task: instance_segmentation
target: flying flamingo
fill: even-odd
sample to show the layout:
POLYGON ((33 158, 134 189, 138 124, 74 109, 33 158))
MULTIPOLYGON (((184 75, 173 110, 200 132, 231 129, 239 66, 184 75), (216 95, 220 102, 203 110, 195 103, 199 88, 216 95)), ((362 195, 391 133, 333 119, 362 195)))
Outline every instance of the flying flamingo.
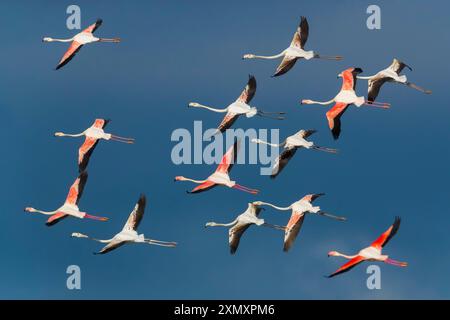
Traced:
POLYGON ((59 208, 57 210, 48 212, 48 211, 37 210, 37 209, 30 207, 26 207, 24 211, 32 213, 37 212, 46 215, 50 215, 50 216, 46 223, 47 226, 51 226, 55 224, 68 216, 72 216, 78 218, 87 218, 102 221, 107 221, 109 218, 90 215, 85 212, 80 211, 78 207, 78 203, 82 195, 88 176, 87 172, 82 172, 72 185, 70 189, 64 204, 59 208))
POLYGON ((283 117, 271 116, 271 114, 284 114, 284 112, 265 112, 258 109, 249 105, 250 102, 254 96, 256 91, 256 80, 254 76, 250 75, 248 82, 238 99, 227 107, 223 109, 217 109, 210 107, 194 102, 189 103, 189 107, 203 108, 214 112, 221 113, 227 113, 219 125, 217 129, 216 133, 224 131, 232 126, 234 122, 238 119, 240 115, 244 115, 248 118, 252 117, 256 115, 270 118, 280 120, 284 119, 283 117))
POLYGON ((72 237, 86 238, 103 243, 108 243, 105 247, 101 249, 101 251, 94 254, 104 254, 117 248, 127 243, 143 243, 167 247, 174 247, 178 244, 175 242, 168 242, 150 239, 144 237, 144 234, 138 234, 137 229, 143 217, 146 204, 146 197, 143 195, 141 195, 138 201, 133 210, 130 214, 122 230, 112 238, 107 240, 102 240, 96 239, 80 233, 72 233, 72 237))
POLYGON ((312 142, 305 139, 316 132, 316 130, 303 130, 303 129, 292 135, 286 138, 285 141, 280 144, 274 144, 258 139, 252 139, 252 142, 260 144, 265 144, 274 147, 283 147, 284 149, 282 153, 278 156, 276 160, 272 171, 271 178, 275 178, 284 168, 296 153, 297 149, 303 148, 316 150, 323 151, 331 153, 337 153, 336 149, 321 147, 316 145, 312 142))
POLYGON ((328 253, 328 256, 338 256, 343 257, 350 260, 336 271, 328 277, 330 278, 340 274, 348 271, 360 263, 364 261, 379 261, 383 262, 400 267, 406 267, 408 263, 404 262, 400 262, 392 259, 390 259, 388 255, 382 255, 382 249, 396 233, 398 231, 401 221, 399 217, 396 217, 393 225, 377 239, 368 247, 361 250, 358 254, 351 256, 340 253, 336 251, 332 251, 328 253))
POLYGON ((229 230, 229 239, 230 253, 233 254, 235 253, 239 245, 240 239, 244 233, 251 225, 264 226, 282 230, 286 228, 279 226, 265 223, 264 219, 259 218, 259 215, 262 209, 259 205, 261 203, 258 201, 247 204, 249 205, 245 212, 239 215, 236 219, 231 222, 226 224, 211 222, 206 223, 205 227, 215 227, 219 226, 224 227, 231 227, 229 230))
POLYGON ((380 71, 376 74, 371 76, 363 77, 365 76, 359 76, 356 78, 364 80, 368 80, 368 101, 375 101, 383 84, 387 82, 393 82, 403 84, 409 87, 430 95, 432 91, 425 89, 414 84, 408 81, 406 75, 399 75, 406 66, 412 72, 412 68, 398 59, 394 58, 393 61, 389 67, 385 69, 380 71))
POLYGON ((276 55, 270 56, 260 56, 252 54, 245 54, 242 59, 276 59, 282 57, 284 58, 281 63, 278 67, 275 73, 272 77, 276 77, 281 75, 289 71, 295 64, 298 59, 304 59, 309 60, 315 58, 331 60, 341 60, 344 58, 340 56, 322 56, 318 54, 313 51, 305 51, 304 47, 307 41, 309 32, 309 26, 306 17, 301 16, 301 21, 294 35, 291 43, 289 47, 280 53, 276 55))
POLYGON ((190 181, 200 185, 187 193, 197 193, 205 191, 210 189, 218 185, 222 185, 227 187, 236 189, 253 194, 257 194, 259 191, 255 189, 251 189, 244 186, 238 184, 230 179, 229 174, 236 159, 239 146, 239 142, 235 140, 235 143, 227 150, 226 154, 222 157, 221 162, 214 173, 204 180, 195 180, 187 178, 180 176, 175 177, 175 181, 190 181))
POLYGON ((67 134, 60 132, 56 132, 54 135, 57 137, 78 137, 85 136, 85 141, 79 149, 79 153, 78 162, 80 172, 84 171, 88 164, 91 155, 98 143, 100 139, 117 141, 130 144, 130 143, 134 143, 134 139, 130 138, 125 138, 113 135, 109 133, 105 133, 104 129, 110 120, 100 119, 96 119, 92 126, 82 132, 78 134, 67 134))
POLYGON ((116 43, 120 42, 120 38, 111 38, 113 39, 101 38, 95 37, 93 34, 96 30, 102 23, 102 19, 98 19, 95 23, 91 25, 73 37, 68 39, 56 39, 49 37, 44 37, 42 42, 71 42, 71 45, 62 58, 56 68, 58 70, 69 62, 76 54, 80 50, 82 46, 89 43, 98 42, 111 42, 116 43))
POLYGON ((301 228, 306 213, 312 214, 316 214, 334 219, 345 222, 346 218, 332 215, 321 210, 320 206, 312 206, 313 201, 324 194, 320 193, 321 194, 309 194, 305 196, 301 199, 293 203, 287 207, 279 207, 269 203, 263 202, 257 203, 260 205, 266 205, 278 210, 287 211, 291 210, 292 211, 290 219, 285 228, 284 246, 283 249, 286 252, 291 248, 301 228))
POLYGON ((334 98, 326 102, 322 102, 305 99, 300 102, 303 104, 313 104, 328 105, 334 103, 336 104, 326 113, 327 120, 334 139, 338 139, 341 131, 341 123, 340 118, 346 110, 349 105, 353 104, 359 107, 363 105, 387 109, 391 105, 387 103, 367 102, 362 96, 358 97, 355 91, 357 76, 363 70, 359 68, 350 68, 337 75, 343 78, 343 84, 341 90, 334 98))

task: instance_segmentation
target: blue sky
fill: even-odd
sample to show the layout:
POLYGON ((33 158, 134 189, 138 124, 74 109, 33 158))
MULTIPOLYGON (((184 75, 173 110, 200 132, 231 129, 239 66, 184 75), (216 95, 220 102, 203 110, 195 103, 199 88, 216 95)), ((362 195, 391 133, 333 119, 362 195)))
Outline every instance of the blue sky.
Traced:
MULTIPOLYGON (((106 37, 122 37, 122 44, 93 44, 86 47, 62 70, 53 70, 68 45, 41 42, 42 36, 69 37, 75 32, 65 29, 66 7, 73 2, 0 2, 2 39, 0 83, 3 145, 1 194, 2 256, 0 267, 0 298, 219 299, 361 299, 450 298, 446 272, 450 268, 448 192, 450 152, 448 146, 450 133, 448 99, 449 5, 442 1, 376 1, 382 11, 382 30, 370 31, 366 27, 368 1, 286 1, 282 4, 251 1, 242 2, 90 1, 80 1, 83 28, 101 17, 104 22, 96 34, 106 37), (237 165, 231 174, 243 184, 263 190, 257 197, 220 187, 197 196, 184 193, 193 185, 173 183, 173 176, 206 177, 215 167, 203 165, 173 165, 170 158, 172 130, 179 128, 192 129, 194 120, 202 120, 205 127, 215 127, 222 115, 185 107, 192 100, 222 108, 235 99, 250 75, 255 74, 259 88, 252 103, 262 109, 286 111, 288 118, 283 123, 256 117, 237 121, 235 128, 280 128, 282 138, 304 127, 318 130, 312 141, 341 150, 338 155, 300 151, 276 181, 259 175, 259 165, 237 165), (331 99, 341 86, 336 74, 353 65, 371 74, 388 65, 395 56, 413 66, 408 79, 433 90, 431 97, 399 85, 385 85, 378 100, 392 103, 390 111, 351 107, 344 116, 341 139, 334 143, 327 127, 324 107, 300 107, 300 98, 331 99), (226 229, 203 229, 205 221, 229 222, 246 208, 248 201, 260 200, 287 205, 308 193, 326 192, 318 204, 328 211, 349 217, 345 223, 309 215, 293 248, 288 254, 282 252, 282 234, 276 230, 253 227, 247 231, 235 256, 229 254, 226 229), (54 131, 79 132, 88 127, 96 117, 110 118, 109 133, 137 138, 134 146, 111 142, 99 144, 89 164, 89 178, 80 206, 83 210, 112 218, 107 223, 69 218, 50 229, 44 225, 46 217, 23 213, 25 205, 54 211, 64 200, 69 186, 77 176, 76 157, 81 140, 53 138, 54 131), (392 223, 396 215, 403 217, 400 231, 384 250, 395 259, 409 261, 409 267, 404 269, 382 264, 382 291, 366 289, 366 264, 331 280, 323 278, 345 262, 337 258, 327 258, 327 252, 336 249, 350 254, 369 244, 392 223), (69 237, 76 231, 107 239, 120 230, 140 193, 148 195, 147 211, 139 231, 153 238, 180 243, 176 250, 143 245, 127 246, 103 256, 92 256, 102 245, 69 237), (242 53, 274 54, 287 47, 301 15, 309 17, 310 33, 307 48, 323 53, 344 55, 342 62, 312 61, 298 63, 288 74, 276 79, 270 78, 279 61, 241 61, 242 53), (82 267, 82 289, 71 291, 66 288, 66 267, 74 263, 82 267)), ((270 223, 285 224, 290 214, 268 210, 262 216, 270 223)), ((357 90, 362 96, 366 91, 366 84, 359 81, 357 90)))

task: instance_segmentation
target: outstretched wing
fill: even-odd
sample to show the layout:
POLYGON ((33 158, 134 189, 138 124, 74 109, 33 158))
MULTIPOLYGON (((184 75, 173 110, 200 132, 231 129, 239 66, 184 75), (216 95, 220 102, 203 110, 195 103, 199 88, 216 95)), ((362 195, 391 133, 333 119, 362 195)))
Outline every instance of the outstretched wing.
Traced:
POLYGON ((297 47, 303 49, 307 41, 309 33, 309 25, 306 17, 302 16, 301 19, 300 23, 295 33, 291 43, 291 46, 297 47))
POLYGON ((78 160, 79 172, 86 170, 88 164, 91 156, 97 145, 99 141, 98 139, 90 137, 86 137, 84 142, 79 149, 78 154, 78 160))
POLYGON ((66 65, 69 61, 73 59, 73 58, 83 45, 76 41, 72 41, 71 45, 61 59, 56 68, 57 71, 59 69, 66 65))
POLYGON ((295 64, 298 58, 293 56, 285 55, 282 60, 275 73, 272 77, 276 77, 284 74, 288 72, 295 64))
POLYGON ((371 102, 375 101, 383 84, 389 79, 387 78, 383 76, 384 77, 375 77, 369 80, 368 83, 368 101, 371 102))
POLYGON ((347 69, 341 73, 343 81, 342 85, 341 90, 355 90, 357 79, 357 75, 363 72, 361 68, 350 68, 348 69, 347 69))
POLYGON ((145 208, 146 204, 146 199, 145 195, 141 195, 133 210, 130 214, 123 228, 123 230, 136 231, 144 215, 145 208))
POLYGON ((317 194, 309 194, 304 196, 301 200, 303 200, 311 203, 315 200, 321 196, 325 195, 325 193, 321 193, 317 194))
POLYGON ((221 162, 218 166, 216 170, 218 172, 225 173, 229 173, 231 170, 233 166, 236 161, 239 148, 239 142, 240 141, 236 140, 233 145, 229 148, 223 157, 222 156, 221 162))
POLYGON ((292 158, 295 154, 297 150, 297 148, 287 148, 280 154, 276 160, 270 177, 273 179, 280 173, 292 158))
POLYGON ((283 251, 287 252, 292 246, 295 240, 298 235, 303 223, 305 217, 305 213, 301 213, 293 212, 285 230, 284 244, 283 251))
POLYGON ((78 203, 82 195, 88 176, 87 172, 83 171, 78 177, 70 188, 68 195, 67 195, 65 203, 73 205, 78 205, 78 203))
POLYGON ((97 118, 99 119, 95 119, 95 120, 91 127, 92 127, 100 129, 104 129, 110 121, 109 119, 105 119, 97 118))
POLYGON ((299 133, 301 137, 305 139, 312 135, 313 134, 317 132, 317 130, 311 129, 307 130, 300 130, 300 132, 299 133))
POLYGON ((100 27, 102 23, 102 19, 97 19, 97 21, 93 24, 88 27, 81 32, 90 33, 94 33, 98 27, 100 27))
POLYGON ((227 112, 221 123, 219 125, 217 129, 218 132, 224 132, 232 126, 234 122, 238 119, 239 115, 239 114, 231 112, 227 112))
POLYGON ((57 213, 50 216, 46 222, 47 227, 48 226, 51 226, 57 223, 62 220, 68 216, 66 213, 61 212, 57 212, 57 213))
POLYGON ((388 230, 384 232, 381 236, 372 243, 371 246, 376 248, 380 250, 384 247, 397 232, 400 226, 401 221, 400 217, 396 217, 394 223, 390 226, 388 230))
POLYGON ((104 254, 116 249, 125 244, 126 242, 116 239, 114 239, 110 242, 98 252, 94 254, 104 254))
POLYGON ((332 274, 328 276, 330 278, 342 273, 344 273, 350 270, 357 265, 365 260, 366 259, 361 256, 357 256, 349 261, 332 274))
POLYGON ((411 72, 412 70, 412 68, 403 62, 395 58, 394 57, 393 61, 389 67, 389 69, 390 69, 395 72, 399 75, 406 66, 411 72))
POLYGON ((237 101, 242 102, 247 104, 251 101, 255 94, 257 85, 255 77, 253 75, 249 75, 249 79, 247 84, 242 92, 238 98, 237 101))
POLYGON ((215 183, 211 181, 207 180, 193 189, 192 191, 188 192, 189 193, 198 193, 209 190, 216 186, 216 183, 215 183))
POLYGON ((334 139, 336 140, 339 138, 341 130, 341 122, 340 118, 347 108, 348 106, 349 105, 341 102, 337 102, 326 114, 327 120, 334 139))
POLYGON ((240 239, 245 231, 249 228, 250 224, 245 224, 239 223, 229 229, 229 241, 230 253, 234 255, 237 250, 240 242, 240 239))

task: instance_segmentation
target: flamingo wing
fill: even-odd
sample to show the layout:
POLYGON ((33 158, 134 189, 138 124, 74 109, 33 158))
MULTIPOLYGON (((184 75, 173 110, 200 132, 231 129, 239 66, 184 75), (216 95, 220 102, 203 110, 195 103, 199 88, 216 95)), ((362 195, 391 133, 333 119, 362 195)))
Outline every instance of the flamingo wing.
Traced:
POLYGON ((218 131, 223 133, 224 132, 232 126, 234 122, 238 119, 239 115, 239 114, 231 112, 227 112, 227 113, 218 127, 217 130, 218 131))
POLYGON ((291 46, 297 47, 303 49, 308 39, 309 31, 309 25, 306 17, 302 16, 301 19, 300 23, 295 33, 291 43, 291 46))
POLYGON ((288 72, 295 64, 298 58, 298 57, 293 56, 285 55, 282 60, 275 73, 272 77, 276 77, 284 74, 288 72))
POLYGON ((255 94, 257 86, 255 77, 253 75, 249 75, 249 79, 247 84, 242 92, 238 98, 237 101, 242 102, 247 104, 251 101, 255 94))
POLYGON ((389 67, 389 69, 390 69, 395 72, 396 72, 398 76, 406 66, 411 72, 412 70, 412 68, 403 62, 395 58, 394 57, 393 61, 389 67))
POLYGON ((401 221, 400 217, 396 217, 394 223, 390 226, 388 230, 386 231, 374 241, 371 245, 371 246, 376 248, 380 250, 384 247, 397 232, 400 226, 401 221))
POLYGON ((365 260, 366 259, 361 256, 357 256, 349 261, 341 267, 336 271, 327 277, 329 278, 333 277, 339 274, 347 272, 357 265, 365 260))
POLYGON ((123 228, 123 230, 136 231, 144 215, 145 208, 146 204, 146 199, 145 195, 141 195, 133 210, 130 214, 123 228))
POLYGON ((110 242, 98 252, 94 254, 104 254, 116 249, 120 247, 126 243, 126 242, 121 240, 115 239, 114 239, 110 242))
POLYGON ((339 138, 341 130, 341 121, 340 119, 342 115, 346 110, 348 106, 349 105, 341 102, 337 102, 326 114, 327 120, 334 139, 336 140, 339 138))
POLYGON ((79 167, 79 171, 81 172, 85 170, 89 162, 91 156, 97 145, 99 141, 100 140, 91 137, 87 137, 86 136, 85 141, 81 147, 79 149, 78 163, 79 167))
POLYGON ((223 157, 222 156, 221 162, 218 166, 216 170, 218 172, 225 173, 229 173, 231 170, 233 166, 236 161, 239 148, 239 142, 240 141, 236 140, 233 145, 229 148, 223 157))
POLYGON ((380 76, 382 77, 375 77, 369 80, 368 83, 368 101, 371 102, 375 101, 378 95, 383 84, 387 82, 388 78, 384 76, 380 76))
POLYGON ((274 166, 272 170, 271 177, 273 179, 280 173, 292 158, 295 154, 297 150, 298 149, 294 147, 292 148, 286 148, 278 157, 275 161, 275 162, 274 166))
POLYGON ((92 126, 91 127, 100 129, 104 129, 110 121, 109 119, 102 119, 98 118, 100 119, 95 119, 95 120, 92 126))
POLYGON ((200 184, 191 191, 187 193, 199 193, 211 189, 216 186, 216 183, 209 180, 208 180, 200 184))
POLYGON ((61 68, 66 65, 69 61, 73 59, 73 58, 83 45, 76 41, 72 41, 72 42, 69 48, 63 56, 57 66, 56 69, 57 70, 61 68))
POLYGON ((86 171, 82 171, 70 188, 65 203, 68 204, 74 205, 78 205, 78 203, 81 198, 85 185, 87 181, 88 175, 86 171))
POLYGON ((247 224, 239 223, 229 229, 229 241, 230 253, 234 255, 237 250, 240 242, 241 237, 248 228, 249 228, 250 224, 247 224))
POLYGON ((309 194, 304 196, 301 200, 303 200, 311 203, 315 200, 321 196, 325 195, 325 193, 320 193, 316 194, 309 194))
POLYGON ((81 32, 90 33, 94 33, 98 27, 100 27, 102 23, 102 19, 97 19, 97 21, 93 24, 88 27, 81 32))
POLYGON ((46 225, 49 226, 51 226, 57 223, 62 220, 68 216, 66 213, 61 212, 57 212, 49 217, 50 218, 46 221, 46 225))
POLYGON ((306 139, 307 138, 313 134, 317 132, 318 131, 313 129, 309 129, 307 130, 302 130, 300 131, 300 135, 301 137, 306 139))
POLYGON ((285 230, 284 244, 283 251, 287 252, 292 246, 301 229, 305 217, 304 213, 293 212, 285 230))
POLYGON ((349 68, 341 73, 342 79, 343 79, 343 83, 341 89, 342 90, 355 90, 357 79, 357 75, 363 72, 361 68, 349 68))

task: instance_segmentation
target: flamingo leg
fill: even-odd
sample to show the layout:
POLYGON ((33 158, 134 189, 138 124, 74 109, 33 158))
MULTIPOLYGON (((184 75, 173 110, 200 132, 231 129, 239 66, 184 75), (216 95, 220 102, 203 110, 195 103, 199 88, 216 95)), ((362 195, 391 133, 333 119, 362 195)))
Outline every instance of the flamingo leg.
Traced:
POLYGON ((400 267, 406 267, 408 264, 409 263, 397 261, 389 258, 384 261, 385 263, 400 267))
POLYGON ((117 141, 120 142, 127 143, 131 144, 134 143, 135 139, 131 138, 126 138, 114 135, 111 135, 111 140, 117 141))
POLYGON ((259 190, 248 188, 244 186, 237 184, 236 184, 232 187, 241 191, 247 192, 252 194, 256 194, 260 191, 259 190))
POLYGON ((110 218, 105 217, 101 217, 88 214, 85 214, 84 218, 86 218, 99 221, 106 221, 110 218))

